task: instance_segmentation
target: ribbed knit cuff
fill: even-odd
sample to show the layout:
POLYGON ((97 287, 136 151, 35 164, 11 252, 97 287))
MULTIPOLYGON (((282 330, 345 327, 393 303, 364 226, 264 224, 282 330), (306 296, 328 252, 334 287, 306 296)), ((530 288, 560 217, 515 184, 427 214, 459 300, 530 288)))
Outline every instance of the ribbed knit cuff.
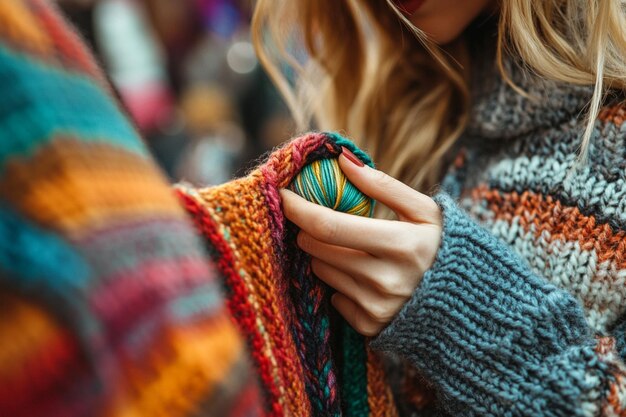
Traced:
POLYGON ((446 194, 439 194, 435 199, 442 209, 444 221, 442 242, 434 264, 425 274, 417 290, 395 319, 371 344, 376 349, 393 352, 409 358, 437 388, 443 406, 453 415, 490 416, 547 416, 584 415, 598 404, 606 366, 594 352, 595 341, 585 321, 582 309, 572 296, 534 275, 522 260, 506 246, 471 219, 446 194))

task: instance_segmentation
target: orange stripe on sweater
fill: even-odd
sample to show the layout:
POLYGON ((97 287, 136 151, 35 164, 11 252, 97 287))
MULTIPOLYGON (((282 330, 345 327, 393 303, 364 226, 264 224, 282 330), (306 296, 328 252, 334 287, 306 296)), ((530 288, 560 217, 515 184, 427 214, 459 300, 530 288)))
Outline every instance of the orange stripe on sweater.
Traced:
POLYGON ((604 122, 610 122, 614 124, 619 128, 620 128, 626 118, 626 107, 623 103, 612 106, 603 107, 598 115, 598 119, 604 122))
POLYGON ((174 417, 188 415, 220 382, 224 382, 244 355, 243 343, 229 318, 224 313, 219 318, 179 328, 170 329, 151 351, 141 358, 146 362, 129 364, 126 371, 125 380, 131 381, 132 387, 120 386, 119 394, 113 399, 112 406, 104 414, 119 417, 153 416, 174 417), (128 393, 135 393, 131 398, 128 393))
POLYGON ((565 206, 559 201, 550 196, 545 196, 528 191, 521 194, 516 192, 506 193, 483 186, 472 191, 472 199, 477 200, 482 200, 486 202, 489 210, 495 214, 497 219, 504 220, 511 222, 516 218, 527 233, 532 228, 536 238, 544 232, 548 233, 550 242, 557 240, 565 241, 578 242, 581 248, 588 251, 595 250, 598 258, 599 263, 609 260, 619 269, 626 269, 626 233, 622 231, 615 231, 607 224, 598 224, 594 216, 587 216, 581 213, 578 208, 565 206))
POLYGON ((40 59, 46 63, 88 75, 107 91, 111 93, 110 88, 103 74, 77 34, 62 18, 61 14, 51 2, 46 0, 1 0, 0 5, 0 37, 10 48, 31 54, 33 58, 40 59))
POLYGON ((182 216, 183 212, 161 174, 151 161, 104 143, 87 143, 76 140, 59 138, 39 150, 31 159, 9 162, 0 185, 0 194, 22 212, 44 225, 68 232, 74 236, 96 229, 103 225, 111 226, 135 218, 146 219, 155 216, 182 216))
POLYGON ((59 389, 69 382, 78 369, 82 367, 76 344, 70 334, 62 328, 39 306, 4 295, 1 298, 3 323, 0 332, 0 370, 0 410, 20 410, 24 407, 29 407, 51 390, 59 389))
POLYGON ((4 36, 10 44, 20 48, 35 52, 38 54, 49 55, 53 50, 52 44, 48 36, 41 28, 31 10, 27 8, 24 1, 20 0, 2 0, 0 3, 0 36, 4 36))
POLYGON ((4 341, 0 346, 0 380, 4 380, 24 369, 25 362, 34 355, 47 343, 59 336, 58 328, 54 322, 40 309, 31 304, 3 294, 0 298, 2 322, 0 320, 0 340, 4 341))

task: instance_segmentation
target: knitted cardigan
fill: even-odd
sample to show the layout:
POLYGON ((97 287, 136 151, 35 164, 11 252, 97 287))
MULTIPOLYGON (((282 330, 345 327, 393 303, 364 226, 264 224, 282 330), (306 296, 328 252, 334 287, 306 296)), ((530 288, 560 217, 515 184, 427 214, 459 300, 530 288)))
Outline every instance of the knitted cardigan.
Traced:
MULTIPOLYGON (((337 136, 312 134, 288 146, 248 178, 208 191, 179 187, 176 193, 193 217, 214 262, 208 258, 136 134, 109 97, 101 75, 77 39, 44 0, 3 0, 0 4, 0 79, 3 91, 0 126, 0 415, 21 416, 44 415, 237 415, 310 413, 316 415, 395 413, 376 361, 359 338, 326 310, 324 288, 313 281, 293 244, 294 229, 282 222, 275 188, 286 184, 307 160, 337 154, 337 136), (228 306, 239 328, 244 330, 259 374, 262 399, 246 362, 243 345, 222 305, 214 268, 220 271, 227 287, 228 306), (272 283, 249 280, 267 275, 284 279, 272 283), (275 273, 272 261, 291 274, 275 273)), ((590 96, 588 89, 539 82, 522 73, 514 73, 516 81, 541 99, 534 101, 522 98, 485 67, 476 81, 474 113, 459 156, 436 199, 444 212, 444 236, 435 263, 395 320, 371 344, 408 359, 420 376, 409 393, 397 393, 407 414, 519 416, 616 415, 624 414, 626 330, 623 271, 625 185, 624 106, 607 103, 596 123, 587 164, 573 171, 582 128, 577 115, 590 96)))
POLYGON ((336 157, 343 145, 350 148, 368 163, 372 162, 350 142, 336 135, 314 134, 295 140, 273 154, 266 163, 243 179, 203 191, 181 186, 173 194, 149 156, 143 143, 111 98, 106 83, 84 47, 47 0, 1 0, 0 11, 0 193, 0 416, 299 416, 393 416, 397 413, 378 358, 365 346, 365 340, 337 316, 331 317, 326 288, 311 273, 308 259, 295 245, 296 230, 283 218, 277 189, 288 185, 302 166, 317 159, 336 157), (185 207, 198 228, 195 233, 181 206, 185 207), (226 290, 227 306, 222 303, 221 287, 226 290), (245 339, 253 361, 248 362, 245 339))
POLYGON ((626 262, 626 107, 620 93, 607 99, 594 126, 587 160, 580 164, 577 158, 584 126, 581 116, 591 96, 591 89, 542 81, 508 62, 508 70, 514 82, 531 94, 529 99, 518 94, 499 75, 493 57, 493 38, 473 38, 473 55, 480 57, 473 66, 473 108, 468 128, 460 142, 458 156, 435 198, 443 212, 443 238, 434 265, 427 271, 413 296, 389 326, 372 342, 374 347, 405 357, 417 368, 418 380, 413 382, 401 409, 405 415, 502 416, 626 416, 626 262))
POLYGON ((189 220, 141 140, 114 102, 103 77, 82 44, 47 0, 0 0, 0 417, 42 416, 252 416, 261 414, 261 396, 248 362, 245 345, 222 302, 219 281, 189 220))

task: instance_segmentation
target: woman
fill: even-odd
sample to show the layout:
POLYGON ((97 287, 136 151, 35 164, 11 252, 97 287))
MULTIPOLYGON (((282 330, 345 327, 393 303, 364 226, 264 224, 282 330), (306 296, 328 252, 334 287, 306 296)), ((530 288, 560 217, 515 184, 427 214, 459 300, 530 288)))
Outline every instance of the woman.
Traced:
POLYGON ((302 128, 314 127, 344 131, 372 154, 382 171, 363 166, 345 150, 339 163, 353 184, 394 212, 398 219, 388 221, 383 210, 376 219, 358 218, 316 206, 285 190, 282 195, 285 215, 301 228, 298 244, 312 256, 314 273, 336 290, 332 305, 362 334, 374 337, 372 346, 408 359, 436 392, 435 409, 453 416, 518 416, 621 415, 626 412, 624 313, 626 306, 624 279, 626 164, 623 95, 626 85, 626 21, 622 1, 470 0, 337 1, 307 0, 286 2, 259 0, 255 17, 256 45, 263 62, 284 94, 302 128), (288 81, 277 68, 284 64, 291 65, 297 78, 288 81), (441 189, 433 198, 419 192, 438 184, 441 189), (289 50, 300 40, 308 58, 289 50))

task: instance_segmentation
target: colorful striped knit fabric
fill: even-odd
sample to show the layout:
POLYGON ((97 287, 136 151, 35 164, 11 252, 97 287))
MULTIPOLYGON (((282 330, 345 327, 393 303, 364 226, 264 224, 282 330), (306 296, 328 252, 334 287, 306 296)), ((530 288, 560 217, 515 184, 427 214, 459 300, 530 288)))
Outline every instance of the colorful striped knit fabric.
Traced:
MULTIPOLYGON (((344 145, 368 161, 351 143, 333 134, 310 134, 289 143, 248 176, 222 186, 199 190, 179 185, 175 199, 131 125, 121 115, 91 57, 46 0, 0 0, 0 10, 0 402, 0 416, 392 416, 397 414, 379 362, 364 340, 329 310, 326 288, 312 277, 306 256, 295 247, 296 229, 283 218, 277 190, 288 185, 307 163, 337 155, 344 145), (222 304, 220 285, 226 289, 226 305, 222 304), (194 232, 180 202, 197 227, 194 232)), ((513 79, 539 101, 518 96, 491 68, 493 61, 482 59, 486 67, 474 67, 473 112, 456 161, 436 198, 443 211, 444 227, 439 254, 407 305, 370 345, 407 358, 418 376, 400 403, 407 415, 520 416, 613 416, 626 415, 626 306, 624 250, 626 239, 626 111, 620 97, 606 102, 593 132, 588 161, 580 167, 575 163, 582 130, 578 116, 590 97, 589 88, 541 82, 512 68, 513 79)))
POLYGON ((317 159, 337 156, 341 146, 348 146, 368 162, 367 156, 339 136, 314 134, 292 141, 246 178, 204 191, 178 187, 178 202, 131 125, 120 112, 93 60, 53 7, 45 0, 3 0, 0 4, 0 83, 4 95, 0 109, 0 286, 0 388, 0 416, 254 416, 395 416, 395 408, 379 362, 359 335, 330 313, 326 288, 311 274, 307 257, 295 247, 295 229, 283 219, 277 190, 287 185, 304 165, 317 159), (195 222, 204 244, 186 217, 181 201, 195 222), (247 338, 252 364, 235 324, 247 338), (221 285, 227 290, 227 307, 221 303, 221 285))
POLYGON ((251 416, 260 414, 260 393, 243 342, 223 303, 218 277, 186 215, 136 133, 116 105, 94 61, 51 4, 44 0, 1 0, 0 5, 0 287, 0 417, 43 416, 251 416))
POLYGON ((333 134, 312 133, 294 140, 272 153, 268 160, 244 178, 216 187, 197 189, 182 185, 178 187, 179 196, 202 234, 217 266, 224 276, 229 308, 241 330, 247 337, 254 363, 261 379, 267 414, 271 416, 396 416, 395 405, 379 359, 366 345, 365 340, 329 309, 328 290, 311 272, 309 259, 295 244, 297 229, 283 217, 278 190, 288 186, 303 167, 317 160, 337 157, 344 145, 369 164, 371 160, 348 140, 333 134))

